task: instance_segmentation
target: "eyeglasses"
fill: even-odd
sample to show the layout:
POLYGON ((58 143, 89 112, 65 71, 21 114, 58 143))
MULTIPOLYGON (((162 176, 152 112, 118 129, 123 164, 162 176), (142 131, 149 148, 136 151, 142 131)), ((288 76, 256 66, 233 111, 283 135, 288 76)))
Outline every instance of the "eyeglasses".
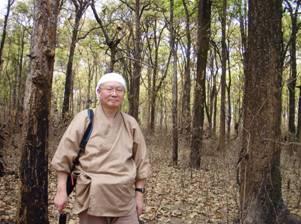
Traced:
POLYGON ((115 92, 117 94, 122 94, 124 93, 124 89, 125 88, 121 87, 105 86, 100 88, 102 89, 108 93, 111 94, 115 92))

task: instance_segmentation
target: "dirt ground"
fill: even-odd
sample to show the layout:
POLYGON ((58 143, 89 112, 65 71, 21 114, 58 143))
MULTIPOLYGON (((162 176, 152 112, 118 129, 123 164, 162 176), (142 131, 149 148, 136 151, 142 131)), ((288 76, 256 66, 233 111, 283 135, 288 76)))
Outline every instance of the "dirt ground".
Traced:
MULTIPOLYGON (((189 148, 184 142, 180 142, 179 151, 179 165, 176 167, 171 166, 171 153, 170 136, 163 133, 155 135, 147 135, 146 140, 149 148, 152 166, 152 175, 147 182, 145 200, 146 207, 141 219, 145 224, 203 224, 212 223, 216 224, 235 223, 239 214, 239 203, 238 186, 236 182, 236 166, 239 147, 238 139, 231 141, 228 145, 227 149, 222 152, 216 152, 216 140, 205 140, 204 146, 202 150, 201 167, 199 171, 189 169, 189 148)), ((14 135, 5 150, 5 158, 7 166, 8 174, 0 179, 0 224, 13 223, 17 208, 18 182, 18 167, 19 155, 18 144, 21 136, 14 135)), ((292 213, 301 216, 301 173, 300 162, 292 152, 288 153, 288 149, 284 149, 282 157, 283 195, 285 202, 292 213)), ((53 201, 56 185, 55 175, 52 169, 49 169, 49 219, 51 224, 57 223, 57 213, 53 205, 53 201)), ((60 129, 50 131, 56 135, 51 135, 49 142, 49 158, 51 158, 62 132, 60 129)), ((76 216, 72 214, 72 202, 75 196, 71 195, 70 202, 66 211, 70 213, 70 218, 69 223, 74 224, 78 223, 76 216)))

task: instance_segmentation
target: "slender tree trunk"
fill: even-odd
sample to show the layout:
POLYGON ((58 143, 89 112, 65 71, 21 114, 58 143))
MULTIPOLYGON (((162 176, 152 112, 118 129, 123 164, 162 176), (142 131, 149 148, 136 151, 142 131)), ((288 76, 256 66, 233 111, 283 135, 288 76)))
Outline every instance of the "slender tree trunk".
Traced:
POLYGON ((209 108, 211 116, 211 127, 210 134, 216 136, 216 130, 217 122, 216 124, 217 116, 217 98, 218 94, 217 81, 217 75, 218 71, 217 66, 218 65, 214 66, 214 60, 216 63, 216 51, 214 48, 214 55, 212 55, 212 77, 212 89, 210 93, 210 103, 209 108), (215 66, 215 70, 214 68, 215 66))
MULTIPOLYGON (((241 49, 243 68, 244 74, 246 74, 246 61, 247 39, 247 31, 246 27, 247 15, 247 0, 242 0, 240 1, 239 2, 239 22, 240 26, 241 44, 241 49)), ((239 112, 237 122, 235 125, 235 127, 237 135, 238 137, 238 131, 242 115, 242 110, 239 106, 239 112)))
POLYGON ((91 7, 95 18, 98 24, 99 24, 104 36, 106 44, 110 50, 110 58, 109 67, 107 71, 108 72, 113 72, 115 67, 116 60, 116 56, 118 52, 118 46, 121 40, 117 35, 120 30, 117 30, 117 33, 112 37, 109 36, 109 33, 102 21, 101 17, 99 17, 97 11, 95 7, 95 0, 91 0, 92 2, 91 7))
POLYGON ((297 87, 299 90, 298 105, 298 116, 297 127, 297 131, 296 135, 299 142, 301 142, 301 86, 297 86, 297 87))
POLYGON ((72 32, 71 45, 70 43, 69 55, 67 64, 66 75, 65 85, 64 92, 64 97, 62 109, 62 117, 65 118, 67 114, 70 110, 72 106, 72 93, 73 71, 73 60, 77 42, 78 40, 78 35, 79 31, 80 21, 87 8, 89 5, 89 0, 79 1, 81 0, 72 0, 73 3, 75 7, 75 21, 74 26, 72 32))
MULTIPOLYGON (((23 111, 24 92, 25 81, 26 81, 23 75, 23 59, 24 55, 25 37, 25 28, 23 27, 20 40, 20 49, 18 64, 18 69, 17 88, 17 113, 16 118, 20 117, 23 111)), ((16 119, 15 122, 19 121, 20 123, 20 119, 16 119)))
POLYGON ((296 130, 295 119, 295 106, 296 108, 295 92, 297 77, 297 73, 296 52, 296 44, 298 29, 299 29, 298 22, 299 13, 298 13, 301 2, 300 0, 294 3, 295 9, 295 11, 293 8, 291 2, 286 0, 285 2, 286 2, 287 7, 290 14, 291 22, 291 28, 290 49, 290 66, 291 70, 289 82, 288 81, 289 101, 288 113, 289 115, 288 124, 288 128, 289 132, 293 135, 295 135, 296 130))
POLYGON ((141 56, 142 48, 141 37, 140 10, 141 6, 140 4, 140 0, 136 0, 135 5, 135 20, 134 51, 134 55, 133 72, 131 75, 131 85, 129 91, 129 112, 132 116, 138 120, 139 112, 139 102, 140 88, 141 66, 141 56))
POLYGON ((281 55, 282 36, 281 27, 282 7, 281 0, 272 1, 260 0, 249 0, 249 13, 247 65, 245 80, 244 101, 244 124, 242 140, 241 167, 240 203, 241 207, 241 224, 261 224, 282 223, 280 216, 283 210, 283 203, 281 191, 280 158, 280 147, 278 143, 280 136, 281 106, 281 92, 282 70, 281 55))
POLYGON ((158 30, 157 25, 157 20, 155 20, 153 27, 153 31, 152 31, 154 34, 152 40, 153 38, 153 44, 151 44, 149 39, 148 38, 147 43, 148 49, 150 53, 150 59, 149 59, 152 66, 152 75, 150 78, 149 82, 150 102, 150 128, 151 132, 155 132, 156 110, 158 93, 160 90, 162 86, 162 84, 165 79, 166 78, 170 62, 171 52, 168 58, 167 64, 166 64, 164 73, 159 77, 159 53, 160 41, 161 43, 163 33, 165 29, 165 24, 164 26, 159 33, 159 35, 157 35, 158 30), (154 50, 154 56, 151 55, 154 50))
POLYGON ((160 78, 161 79, 157 79, 158 75, 158 52, 159 46, 156 51, 155 61, 154 66, 153 78, 152 83, 151 103, 151 131, 154 132, 155 128, 155 116, 158 92, 159 92, 166 77, 168 73, 168 69, 170 64, 170 62, 172 51, 170 54, 168 58, 164 73, 160 78), (158 82, 156 81, 159 81, 159 84, 157 85, 158 82))
POLYGON ((7 27, 9 16, 11 8, 14 3, 15 0, 7 0, 7 8, 6 15, 4 17, 4 23, 3 27, 1 40, 0 45, 0 71, 2 70, 3 58, 2 59, 3 53, 3 51, 6 37, 7 27))
POLYGON ((20 179, 21 183, 20 188, 19 206, 17 214, 17 224, 48 224, 48 153, 47 149, 48 145, 48 138, 49 116, 51 100, 51 92, 55 52, 56 30, 59 0, 36 0, 34 10, 34 22, 31 43, 31 50, 30 57, 31 59, 30 72, 26 82, 26 89, 24 107, 24 119, 22 146, 21 152, 20 175, 20 179))
POLYGON ((229 48, 230 44, 230 40, 228 40, 227 56, 228 68, 228 85, 226 86, 227 94, 227 113, 227 138, 228 142, 230 140, 231 130, 232 113, 231 98, 231 89, 232 79, 231 74, 230 57, 230 52, 229 48))
POLYGON ((241 41, 242 45, 241 43, 242 58, 244 74, 246 74, 246 58, 247 40, 246 22, 247 13, 246 12, 247 5, 246 7, 247 1, 248 0, 242 0, 240 1, 239 2, 239 9, 240 7, 239 14, 240 12, 239 17, 240 29, 241 41))
POLYGON ((213 116, 213 126, 212 133, 215 137, 217 134, 217 110, 218 112, 217 107, 218 109, 217 101, 218 91, 216 91, 214 96, 214 100, 213 103, 214 101, 213 116))
POLYGON ((215 49, 211 51, 210 50, 209 62, 210 78, 207 85, 208 86, 207 91, 207 98, 206 113, 207 115, 209 128, 207 137, 211 137, 213 133, 213 127, 214 111, 217 94, 216 80, 217 72, 219 70, 215 69, 214 63, 216 55, 216 53, 215 49))
POLYGON ((91 104, 91 99, 90 95, 92 94, 90 94, 92 79, 93 81, 93 66, 94 68, 93 64, 89 64, 88 67, 88 82, 87 93, 87 97, 86 108, 90 108, 91 104))
POLYGON ((72 99, 70 103, 70 101, 72 88, 73 70, 72 72, 73 64, 73 60, 76 47, 77 38, 78 32, 79 27, 80 17, 76 17, 75 20, 74 28, 72 32, 72 36, 71 43, 69 51, 69 55, 67 65, 66 76, 64 92, 64 97, 62 111, 62 116, 64 119, 67 113, 68 113, 70 109, 70 104, 72 103, 72 99))
POLYGON ((202 146, 202 141, 203 129, 204 117, 205 93, 205 78, 206 70, 207 56, 209 48, 210 31, 211 13, 211 0, 198 0, 198 11, 197 46, 197 57, 196 80, 194 98, 193 118, 192 127, 191 151, 190 158, 191 168, 200 169, 200 149, 202 146))
MULTIPOLYGON (((153 72, 152 79, 151 84, 152 82, 151 89, 151 98, 150 113, 150 126, 151 132, 154 132, 155 130, 155 114, 156 106, 157 90, 157 86, 158 68, 158 54, 159 46, 157 46, 157 43, 155 43, 155 53, 153 67, 153 72)), ((155 41, 156 41, 156 37, 155 36, 155 41)))
POLYGON ((225 110, 226 104, 226 70, 227 56, 226 35, 226 16, 227 16, 226 12, 227 4, 227 0, 223 0, 223 8, 221 18, 222 39, 221 41, 222 49, 222 63, 221 61, 222 66, 221 85, 221 92, 220 113, 220 120, 219 141, 219 150, 224 150, 225 144, 225 130, 226 124, 225 126, 226 120, 226 108, 225 110))
POLYGON ((150 128, 151 132, 154 132, 155 130, 155 120, 156 104, 156 93, 154 88, 152 88, 153 90, 151 92, 151 98, 150 103, 151 101, 150 108, 150 128))
POLYGON ((171 0, 170 3, 170 46, 172 53, 173 63, 173 69, 172 74, 173 72, 172 79, 172 156, 173 166, 177 165, 178 161, 178 129, 177 108, 178 97, 177 88, 177 55, 175 39, 174 15, 174 0, 171 0))
POLYGON ((190 73, 191 65, 191 44, 192 44, 190 28, 190 17, 188 8, 186 0, 182 0, 185 12, 185 17, 186 21, 185 26, 185 30, 187 41, 187 45, 185 54, 186 58, 186 60, 184 72, 184 77, 183 94, 182 105, 183 123, 182 127, 183 129, 183 133, 187 135, 190 133, 191 129, 191 114, 190 103, 191 93, 190 95, 191 89, 191 71, 190 73))
MULTIPOLYGON (((13 91, 12 98, 13 96, 12 102, 14 110, 14 118, 16 114, 16 113, 17 103, 18 99, 17 101, 17 92, 18 74, 16 71, 13 75, 14 76, 13 80, 13 84, 12 87, 13 85, 12 93, 13 91)), ((18 67, 18 60, 14 59, 12 61, 13 67, 18 67)))
MULTIPOLYGON (((293 36, 292 34, 291 41, 290 54, 291 58, 290 59, 291 69, 290 80, 288 84, 289 98, 289 105, 288 110, 289 108, 288 127, 289 131, 293 136, 295 133, 295 129, 296 131, 295 124, 295 106, 296 108, 295 92, 297 76, 296 61, 296 36, 293 36)), ((292 26, 294 26, 293 23, 292 26)))
POLYGON ((214 78, 214 58, 212 54, 212 51, 210 51, 209 58, 209 65, 210 75, 210 79, 208 82, 207 95, 208 109, 206 109, 207 113, 209 130, 211 136, 212 131, 212 127, 213 109, 213 104, 212 95, 214 87, 213 76, 214 78))
POLYGON ((5 138, 5 130, 4 126, 1 125, 0 128, 0 177, 3 177, 5 174, 5 165, 3 155, 5 154, 3 153, 5 138))

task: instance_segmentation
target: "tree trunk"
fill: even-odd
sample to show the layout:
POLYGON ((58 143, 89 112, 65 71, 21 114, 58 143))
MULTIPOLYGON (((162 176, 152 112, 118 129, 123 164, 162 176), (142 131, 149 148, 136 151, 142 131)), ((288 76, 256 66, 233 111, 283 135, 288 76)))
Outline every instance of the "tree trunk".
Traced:
POLYGON ((7 9, 6 14, 4 18, 4 22, 3 27, 1 40, 0 45, 0 71, 2 70, 3 58, 2 60, 4 46, 6 37, 7 28, 8 20, 10 12, 10 10, 15 0, 7 0, 7 9))
POLYGON ((159 92, 166 77, 168 73, 168 70, 172 53, 172 51, 170 54, 168 58, 164 73, 159 79, 158 76, 158 71, 159 73, 158 66, 158 58, 159 54, 158 49, 159 51, 159 46, 161 38, 161 34, 163 33, 162 31, 159 37, 159 41, 155 44, 155 59, 153 65, 153 73, 151 89, 151 98, 150 103, 151 101, 150 110, 151 117, 150 115, 150 124, 151 132, 154 132, 155 130, 155 125, 156 115, 155 117, 156 112, 156 108, 158 93, 159 92), (159 84, 157 86, 157 84, 159 80, 159 84))
POLYGON ((221 92, 220 113, 220 121, 219 140, 219 144, 218 149, 220 150, 224 150, 225 146, 225 134, 226 124, 225 126, 226 120, 226 112, 225 108, 226 104, 226 72, 227 56, 226 35, 226 18, 227 14, 226 12, 227 4, 227 0, 223 0, 223 6, 221 18, 222 39, 221 41, 222 49, 222 59, 221 64, 222 64, 221 85, 221 92))
POLYGON ((21 153, 20 174, 21 187, 20 185, 19 207, 17 214, 17 224, 48 224, 48 153, 47 149, 48 145, 48 132, 49 122, 48 117, 50 110, 52 81, 55 51, 56 33, 56 29, 59 0, 40 0, 35 2, 34 13, 34 22, 32 34, 30 59, 31 57, 30 73, 27 79, 24 106, 24 119, 22 145, 21 153))
POLYGON ((212 105, 209 106, 213 107, 211 109, 212 130, 211 134, 214 136, 216 136, 217 118, 217 98, 219 90, 218 91, 217 84, 217 76, 218 72, 217 63, 217 59, 216 55, 217 53, 215 49, 214 51, 214 60, 216 64, 215 68, 216 67, 214 72, 212 72, 213 80, 213 85, 210 97, 210 100, 212 105))
POLYGON ((148 85, 147 92, 147 99, 148 97, 147 110, 146 117, 147 123, 147 127, 150 131, 151 127, 151 101, 152 91, 151 89, 152 83, 151 79, 152 69, 153 68, 149 67, 147 69, 147 87, 148 85))
POLYGON ((134 46, 134 59, 135 59, 133 63, 133 72, 131 75, 131 83, 128 96, 129 98, 129 112, 132 116, 138 120, 139 114, 139 102, 140 88, 141 66, 141 55, 142 49, 141 36, 140 11, 141 6, 140 4, 140 0, 136 0, 135 5, 135 25, 134 46))
POLYGON ((121 29, 116 31, 116 32, 113 37, 110 37, 109 34, 108 30, 104 27, 106 27, 103 23, 102 19, 98 15, 97 11, 95 7, 95 0, 92 0, 92 2, 91 7, 95 18, 98 24, 99 24, 105 38, 106 45, 107 45, 110 50, 110 58, 109 67, 107 71, 108 72, 113 72, 114 70, 115 65, 116 61, 116 56, 118 52, 118 46, 121 40, 122 39, 118 38, 118 33, 121 29))
POLYGON ((4 156, 4 150, 3 152, 5 140, 5 130, 4 125, 1 125, 0 128, 0 177, 3 177, 5 174, 5 165, 4 158, 3 154, 4 156))
POLYGON ((210 31, 211 13, 211 0, 198 0, 198 11, 197 46, 197 57, 196 80, 194 98, 193 118, 192 127, 191 151, 190 158, 191 168, 200 169, 200 151, 199 151, 202 146, 202 141, 203 129, 204 117, 205 93, 205 76, 206 72, 207 56, 209 48, 210 31))
POLYGON ((227 141, 229 142, 231 134, 231 130, 232 114, 231 97, 231 90, 232 80, 231 73, 230 56, 230 50, 229 48, 230 44, 230 40, 228 39, 227 55, 228 69, 228 85, 226 86, 227 94, 227 113, 227 141))
POLYGON ((79 1, 81 0, 72 0, 73 3, 75 7, 75 22, 73 28, 71 42, 69 51, 69 55, 67 64, 66 75, 65 85, 64 92, 64 97, 62 109, 62 117, 65 118, 67 114, 68 113, 69 113, 72 102, 72 92, 73 72, 73 60, 77 42, 78 40, 78 35, 79 31, 80 21, 89 4, 89 0, 79 1), (70 102, 71 99, 71 104, 70 102))
POLYGON ((260 0, 249 0, 249 14, 248 19, 249 23, 248 28, 249 32, 248 37, 247 66, 245 77, 244 104, 244 124, 242 140, 242 147, 240 173, 241 181, 240 190, 241 224, 263 224, 278 223, 283 204, 281 189, 280 160, 280 147, 277 143, 280 138, 281 102, 281 83, 282 79, 281 50, 282 39, 281 24, 282 11, 281 0, 272 1, 260 0))
POLYGON ((240 0, 242 1, 238 1, 239 7, 239 22, 240 26, 241 44, 242 57, 244 69, 244 73, 245 73, 246 63, 246 56, 247 42, 246 25, 246 18, 247 14, 246 9, 247 8, 246 3, 247 0, 240 0))
MULTIPOLYGON (((152 50, 152 46, 149 45, 150 56, 150 60, 152 63, 153 67, 153 71, 151 80, 151 84, 149 87, 151 92, 150 93, 150 129, 152 133, 155 131, 155 117, 157 92, 156 88, 157 88, 158 66, 158 61, 159 45, 161 36, 158 38, 156 34, 157 30, 157 19, 154 23, 154 38, 153 36, 154 42, 154 58, 152 61, 152 53, 151 55, 152 50)), ((149 40, 147 40, 148 42, 149 44, 149 40)))
POLYGON ((23 59, 24 55, 25 37, 25 28, 23 27, 21 36, 20 41, 20 51, 18 63, 17 90, 17 113, 15 121, 15 123, 20 122, 20 119, 16 119, 20 117, 23 111, 23 106, 25 86, 25 82, 26 80, 23 73, 23 59))
POLYGON ((297 87, 299 90, 298 106, 298 116, 297 120, 298 118, 297 123, 297 131, 296 135, 299 142, 301 142, 301 86, 297 86, 297 87))
POLYGON ((215 110, 216 109, 215 104, 217 96, 218 91, 217 88, 216 80, 217 74, 218 69, 215 69, 215 65, 214 64, 216 56, 216 52, 215 47, 214 49, 210 51, 209 62, 208 70, 210 70, 210 77, 208 81, 207 88, 207 98, 206 111, 208 122, 208 133, 207 137, 211 137, 213 133, 215 136, 215 132, 213 132, 214 109, 215 110))
POLYGON ((178 162, 178 129, 177 108, 178 97, 177 88, 177 55, 175 39, 174 15, 174 0, 171 0, 170 3, 170 48, 172 52, 173 64, 172 62, 173 67, 172 70, 172 161, 174 166, 176 166, 178 162))
MULTIPOLYGON (((242 1, 238 1, 239 6, 239 21, 240 27, 241 43, 241 47, 242 57, 243 69, 245 75, 246 73, 246 61, 247 39, 246 22, 247 24, 247 0, 240 0, 242 1)), ((242 110, 240 106, 241 98, 239 97, 238 116, 237 123, 236 121, 235 126, 236 135, 237 137, 239 133, 238 132, 242 115, 242 110)))
POLYGON ((183 124, 182 126, 183 132, 186 136, 191 130, 191 114, 190 103, 191 93, 190 95, 191 89, 191 71, 190 73, 191 65, 191 44, 192 44, 190 28, 190 16, 186 0, 182 0, 185 12, 185 17, 186 21, 185 26, 186 24, 185 29, 187 41, 187 45, 185 54, 186 60, 184 72, 183 96, 182 101, 182 111, 183 124))
POLYGON ((298 13, 301 2, 301 1, 297 1, 294 5, 295 5, 295 10, 293 9, 292 4, 288 1, 286 0, 286 4, 291 20, 291 27, 290 48, 290 65, 291 71, 289 80, 288 84, 289 100, 289 105, 288 109, 289 111, 288 124, 288 128, 289 132, 293 135, 295 135, 296 130, 295 119, 295 106, 296 108, 295 91, 297 78, 297 74, 296 53, 296 42, 298 30, 298 20, 299 13, 298 13))
POLYGON ((88 61, 88 76, 87 74, 88 81, 87 92, 86 107, 87 109, 90 108, 91 104, 91 99, 90 95, 91 85, 93 78, 93 69, 94 65, 89 63, 88 61))

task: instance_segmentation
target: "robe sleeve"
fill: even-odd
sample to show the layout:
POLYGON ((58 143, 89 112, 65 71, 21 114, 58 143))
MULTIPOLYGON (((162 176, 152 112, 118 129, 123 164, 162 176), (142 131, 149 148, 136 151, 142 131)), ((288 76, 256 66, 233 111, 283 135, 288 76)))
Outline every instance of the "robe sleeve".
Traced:
POLYGON ((145 179, 150 176, 151 172, 151 169, 150 162, 146 145, 144 137, 142 132, 138 124, 136 123, 135 127, 133 130, 133 135, 134 141, 133 146, 134 160, 137 168, 136 175, 136 179, 140 180, 141 179, 145 179))
POLYGON ((87 111, 86 110, 77 114, 71 122, 70 124, 63 135, 60 141, 56 151, 51 162, 52 167, 57 171, 65 172, 70 173, 73 162, 77 155, 79 151, 79 145, 85 130, 87 128, 89 119, 87 115, 87 111))

